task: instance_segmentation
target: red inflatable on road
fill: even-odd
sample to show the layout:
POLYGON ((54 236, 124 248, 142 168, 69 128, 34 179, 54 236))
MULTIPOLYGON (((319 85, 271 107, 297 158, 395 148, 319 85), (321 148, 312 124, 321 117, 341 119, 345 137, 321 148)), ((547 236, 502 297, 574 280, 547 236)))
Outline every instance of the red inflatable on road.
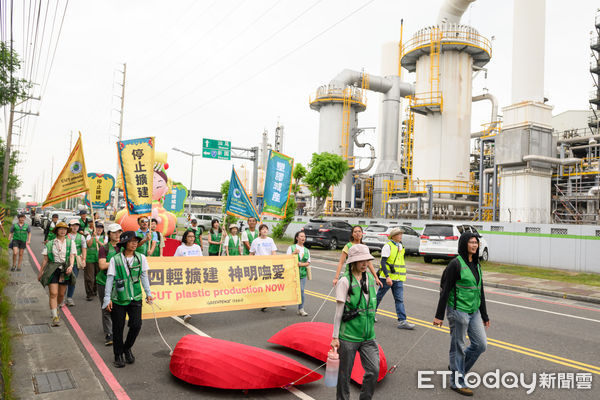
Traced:
POLYGON ((322 376, 288 357, 266 350, 238 343, 196 335, 186 335, 177 343, 170 360, 170 370, 173 375, 186 382, 197 385, 226 389, 260 389, 285 387, 293 382, 297 385, 308 383, 319 380, 322 376))
MULTIPOLYGON (((330 349, 330 345, 333 331, 333 325, 328 323, 314 322, 303 322, 291 325, 283 329, 271 337, 268 342, 291 348, 304 353, 324 362, 327 360, 327 354, 330 349)), ((360 384, 362 384, 364 372, 359 354, 356 355, 351 375, 351 379, 360 384)), ((387 361, 381 347, 378 344, 380 360, 378 381, 382 380, 385 376, 387 372, 387 361)))

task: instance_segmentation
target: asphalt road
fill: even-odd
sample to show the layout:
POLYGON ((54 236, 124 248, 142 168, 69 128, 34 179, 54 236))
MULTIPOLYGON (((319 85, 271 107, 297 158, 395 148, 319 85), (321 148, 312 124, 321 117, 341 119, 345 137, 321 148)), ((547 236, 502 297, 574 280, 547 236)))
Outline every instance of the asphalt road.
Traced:
MULTIPOLYGON (((600 306, 495 289, 486 291, 491 326, 488 330, 488 348, 472 370, 482 375, 500 369, 500 375, 510 372, 524 375, 525 382, 530 383, 535 372, 537 384, 533 393, 527 396, 525 388, 487 388, 482 385, 475 389, 475 396, 502 400, 527 398, 536 399, 599 399, 600 393, 600 306), (591 389, 559 389, 559 376, 564 372, 567 383, 574 382, 579 373, 587 373, 592 379, 591 389), (555 374, 554 389, 540 388, 541 374, 555 374)), ((410 275, 405 285, 404 297, 409 321, 418 325, 414 331, 398 330, 391 291, 383 300, 376 329, 377 340, 384 350, 389 366, 398 364, 397 370, 377 384, 375 399, 417 398, 461 398, 458 394, 443 388, 441 375, 431 376, 434 389, 417 388, 418 371, 445 371, 448 363, 449 336, 447 328, 434 328, 431 324, 437 303, 439 284, 436 280, 410 275)), ((211 399, 335 399, 335 389, 325 387, 322 381, 298 387, 299 393, 295 394, 283 389, 244 392, 220 390, 190 385, 172 376, 169 371, 169 351, 160 338, 153 320, 146 320, 134 348, 136 363, 119 370, 112 366, 112 347, 104 347, 99 300, 85 301, 84 281, 80 278, 74 298, 76 305, 70 309, 85 334, 131 399, 187 399, 191 397, 211 399)), ((256 310, 194 315, 189 328, 173 318, 162 318, 157 321, 166 340, 173 348, 180 338, 198 329, 212 337, 229 340, 276 351, 295 359, 310 368, 317 368, 321 363, 299 353, 267 343, 268 338, 283 328, 297 322, 309 321, 320 306, 325 304, 314 321, 332 322, 335 303, 328 297, 336 264, 330 261, 313 259, 313 280, 307 283, 305 308, 310 315, 303 318, 296 315, 296 306, 290 306, 285 312, 271 307, 266 313, 256 310)), ((32 250, 41 262, 41 230, 33 227, 32 250)), ((358 398, 359 386, 351 384, 351 398, 358 398)), ((103 384, 107 385, 100 375, 98 368, 93 367, 103 384)), ((93 362, 80 343, 81 348, 93 366, 93 362)))

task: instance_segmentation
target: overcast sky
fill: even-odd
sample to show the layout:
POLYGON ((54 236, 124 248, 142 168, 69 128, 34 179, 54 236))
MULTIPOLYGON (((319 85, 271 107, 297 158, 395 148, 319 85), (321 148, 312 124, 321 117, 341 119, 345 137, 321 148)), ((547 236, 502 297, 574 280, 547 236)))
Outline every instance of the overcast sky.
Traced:
MULTIPOLYGON (((259 144, 263 130, 268 128, 271 140, 278 120, 285 128, 284 152, 305 164, 317 149, 318 113, 309 109, 308 100, 318 86, 327 82, 342 69, 349 68, 379 74, 382 44, 399 39, 400 19, 404 18, 404 38, 409 38, 417 29, 434 23, 442 0, 399 1, 395 0, 314 0, 310 1, 244 0, 169 1, 147 0, 110 0, 91 2, 70 0, 51 77, 42 102, 31 102, 31 109, 40 111, 40 117, 31 117, 25 134, 19 139, 27 152, 21 170, 23 183, 19 194, 32 194, 36 185, 40 187, 37 200, 43 200, 50 186, 50 173, 54 155, 54 178, 67 159, 70 131, 75 142, 78 130, 82 132, 88 172, 115 173, 119 95, 122 63, 127 62, 127 75, 123 132, 124 139, 155 135, 158 151, 168 151, 171 179, 190 185, 190 158, 170 150, 177 147, 200 153, 202 137, 229 140, 234 146, 251 147, 259 144)), ((598 2, 590 0, 566 1, 547 0, 545 91, 556 114, 569 109, 587 109, 592 82, 589 72, 590 53, 589 41, 598 2)), ((498 97, 501 106, 509 105, 511 75, 512 1, 479 0, 465 13, 462 22, 471 25, 493 41, 493 55, 486 80, 482 74, 474 80, 473 94, 480 94, 486 88, 498 97)), ((221 182, 229 178, 232 162, 195 159, 194 189, 218 190, 221 182)), ((359 115, 359 126, 377 126, 379 95, 369 94, 368 110, 359 115)), ((489 103, 476 103, 473 107, 473 130, 489 119, 489 103)), ((366 138, 376 146, 377 141, 374 133, 366 138)), ((405 80, 414 81, 414 75, 403 72, 405 80)))

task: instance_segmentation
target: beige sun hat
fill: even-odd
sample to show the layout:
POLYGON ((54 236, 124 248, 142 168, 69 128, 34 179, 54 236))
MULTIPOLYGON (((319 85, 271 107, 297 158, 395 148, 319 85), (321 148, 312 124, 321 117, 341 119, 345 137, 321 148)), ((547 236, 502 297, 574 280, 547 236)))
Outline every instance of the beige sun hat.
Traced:
POLYGON ((233 229, 234 228, 238 229, 239 231, 239 227, 235 224, 230 224, 229 226, 229 230, 233 229))
POLYGON ((402 234, 403 232, 403 230, 399 227, 394 227, 391 231, 388 236, 390 239, 396 235, 398 234, 402 234))
POLYGON ((348 258, 346 262, 348 264, 359 261, 373 260, 374 258, 370 253, 369 249, 366 245, 362 244, 355 244, 351 246, 348 252, 348 258))

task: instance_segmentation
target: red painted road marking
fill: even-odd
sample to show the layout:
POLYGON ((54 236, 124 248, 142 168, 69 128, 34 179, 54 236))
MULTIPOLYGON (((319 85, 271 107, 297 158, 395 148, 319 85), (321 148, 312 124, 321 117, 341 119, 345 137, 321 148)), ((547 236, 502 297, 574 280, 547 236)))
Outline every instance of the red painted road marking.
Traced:
MULTIPOLYGON (((86 350, 98 369, 118 400, 131 400, 128 395, 107 366, 101 357, 97 352, 68 308, 66 306, 61 309, 86 350)), ((28 244, 27 245, 28 251, 36 266, 39 272, 41 267, 37 259, 28 244)))

